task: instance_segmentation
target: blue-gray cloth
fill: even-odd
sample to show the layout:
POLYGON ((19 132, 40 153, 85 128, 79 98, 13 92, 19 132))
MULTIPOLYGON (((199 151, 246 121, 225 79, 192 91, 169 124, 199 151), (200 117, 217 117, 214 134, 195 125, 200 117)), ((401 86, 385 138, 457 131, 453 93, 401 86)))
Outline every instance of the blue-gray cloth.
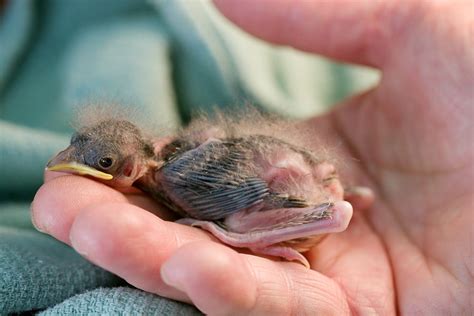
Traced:
POLYGON ((43 315, 95 314, 187 314, 199 313, 193 307, 134 289, 117 277, 89 263, 64 244, 34 230, 30 221, 29 204, 41 183, 44 166, 50 156, 67 145, 71 131, 70 123, 76 106, 93 102, 115 102, 136 107, 154 119, 157 125, 175 128, 189 121, 196 110, 210 111, 216 107, 228 107, 250 102, 266 110, 302 118, 322 112, 345 95, 374 83, 377 75, 366 70, 346 67, 287 48, 272 47, 243 33, 221 17, 208 1, 164 0, 145 1, 131 0, 32 1, 28 0, 10 0, 0 15, 0 314, 29 311, 42 311, 43 315))

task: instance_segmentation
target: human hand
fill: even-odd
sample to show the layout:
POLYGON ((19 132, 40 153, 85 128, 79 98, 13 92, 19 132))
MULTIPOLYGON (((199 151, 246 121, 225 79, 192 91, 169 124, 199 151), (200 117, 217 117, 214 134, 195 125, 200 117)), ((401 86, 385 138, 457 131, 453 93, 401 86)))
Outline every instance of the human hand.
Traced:
POLYGON ((193 303, 204 312, 214 314, 300 314, 318 312, 322 314, 371 313, 390 314, 394 313, 461 314, 469 309, 469 293, 473 283, 472 244, 473 169, 472 126, 472 113, 474 62, 471 44, 473 23, 468 2, 439 1, 369 2, 354 1, 345 4, 343 9, 335 2, 278 0, 266 1, 219 0, 216 5, 230 18, 246 30, 267 40, 340 59, 375 66, 383 71, 382 81, 376 88, 347 102, 328 115, 305 122, 319 134, 345 141, 341 154, 361 160, 349 168, 356 183, 371 183, 379 200, 368 212, 356 211, 348 231, 330 236, 307 254, 313 271, 292 263, 271 261, 267 259, 240 253, 212 241, 212 237, 199 230, 164 221, 146 211, 159 212, 155 204, 141 195, 125 195, 94 181, 76 176, 58 177, 48 173, 45 185, 38 192, 32 207, 34 222, 40 229, 69 244, 96 264, 120 276, 139 288, 165 296, 193 303))

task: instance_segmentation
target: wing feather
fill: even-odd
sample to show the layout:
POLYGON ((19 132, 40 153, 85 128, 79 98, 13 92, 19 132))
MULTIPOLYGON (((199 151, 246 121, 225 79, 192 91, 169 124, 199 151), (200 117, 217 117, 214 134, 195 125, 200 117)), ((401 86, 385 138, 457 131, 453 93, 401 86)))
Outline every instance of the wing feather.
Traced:
POLYGON ((224 218, 231 214, 263 202, 265 197, 269 195, 269 189, 266 181, 253 175, 249 175, 246 171, 245 164, 250 162, 250 157, 234 143, 216 140, 211 140, 194 149, 190 150, 173 160, 162 168, 161 172, 165 182, 166 190, 172 199, 191 217, 206 220, 216 220, 224 218))

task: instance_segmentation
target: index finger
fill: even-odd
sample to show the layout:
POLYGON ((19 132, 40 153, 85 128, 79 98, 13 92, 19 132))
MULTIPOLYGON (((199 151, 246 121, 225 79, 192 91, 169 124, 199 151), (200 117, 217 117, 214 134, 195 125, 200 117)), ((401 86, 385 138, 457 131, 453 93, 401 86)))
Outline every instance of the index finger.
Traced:
POLYGON ((101 267, 118 275, 137 287, 175 299, 189 301, 186 295, 164 284, 159 275, 159 266, 180 246, 191 241, 208 240, 213 239, 205 232, 199 229, 164 221, 157 216, 166 217, 160 206, 143 195, 126 195, 96 181, 80 176, 67 175, 52 178, 39 189, 32 204, 32 221, 38 229, 75 248, 80 254, 101 267))

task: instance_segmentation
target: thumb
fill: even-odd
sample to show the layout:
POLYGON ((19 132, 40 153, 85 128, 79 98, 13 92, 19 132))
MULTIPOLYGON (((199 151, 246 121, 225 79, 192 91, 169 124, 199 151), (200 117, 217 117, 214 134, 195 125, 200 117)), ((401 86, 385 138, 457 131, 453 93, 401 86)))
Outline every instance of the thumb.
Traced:
POLYGON ((169 260, 161 266, 161 275, 164 282, 184 292, 200 310, 207 314, 230 315, 252 314, 259 315, 290 315, 311 314, 317 311, 321 314, 341 315, 348 314, 349 308, 344 294, 336 283, 315 271, 306 269, 296 263, 276 262, 250 255, 241 254, 225 246, 210 241, 208 242, 197 242, 185 245, 177 250, 169 260))
POLYGON ((373 66, 380 66, 384 58, 383 54, 390 51, 392 28, 391 24, 403 25, 402 14, 394 14, 397 8, 405 7, 405 13, 411 10, 403 5, 397 5, 398 1, 376 1, 368 0, 346 1, 308 0, 304 1, 284 0, 214 0, 216 7, 229 19, 248 32, 265 40, 278 44, 289 45, 301 50, 325 55, 332 58, 373 66))

